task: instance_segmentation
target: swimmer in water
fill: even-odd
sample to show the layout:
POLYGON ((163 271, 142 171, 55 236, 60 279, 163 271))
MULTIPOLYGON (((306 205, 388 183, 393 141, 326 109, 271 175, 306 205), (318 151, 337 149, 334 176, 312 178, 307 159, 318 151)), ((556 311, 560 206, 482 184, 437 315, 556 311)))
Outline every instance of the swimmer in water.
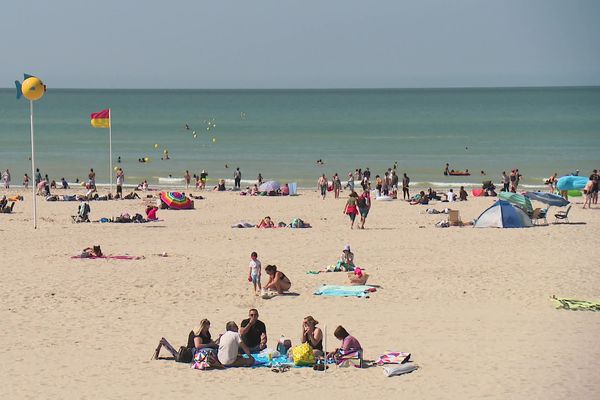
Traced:
POLYGON ((186 123, 185 125, 185 129, 188 130, 190 130, 190 126, 186 123))

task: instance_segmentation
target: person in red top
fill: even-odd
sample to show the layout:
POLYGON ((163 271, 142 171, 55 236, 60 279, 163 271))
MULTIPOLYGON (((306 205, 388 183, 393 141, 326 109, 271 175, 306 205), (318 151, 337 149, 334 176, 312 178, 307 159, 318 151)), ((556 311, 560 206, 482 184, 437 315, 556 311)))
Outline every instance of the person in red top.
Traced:
POLYGON ((147 219, 153 221, 158 220, 156 213, 157 213, 158 208, 154 206, 148 206, 146 209, 147 219))
POLYGON ((364 229, 364 225, 370 209, 371 203, 370 192, 367 187, 367 189, 363 191, 357 200, 357 204, 361 219, 360 220, 360 224, 358 225, 359 229, 364 229))

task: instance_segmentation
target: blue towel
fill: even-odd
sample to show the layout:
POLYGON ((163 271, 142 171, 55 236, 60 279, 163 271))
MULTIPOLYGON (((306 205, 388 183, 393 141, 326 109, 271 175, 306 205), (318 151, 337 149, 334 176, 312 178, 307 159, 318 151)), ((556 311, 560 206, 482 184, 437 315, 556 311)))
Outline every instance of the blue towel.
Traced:
POLYGON ((363 285, 359 286, 351 286, 329 285, 323 285, 314 292, 315 295, 331 296, 340 297, 369 297, 370 292, 374 289, 372 286, 363 285))

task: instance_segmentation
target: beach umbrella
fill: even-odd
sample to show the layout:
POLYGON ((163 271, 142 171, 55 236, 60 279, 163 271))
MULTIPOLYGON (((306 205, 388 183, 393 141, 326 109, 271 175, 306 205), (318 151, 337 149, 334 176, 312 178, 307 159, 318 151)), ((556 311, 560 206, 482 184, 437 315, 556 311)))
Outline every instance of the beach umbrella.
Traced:
POLYGON ((524 195, 532 200, 535 200, 550 206, 562 207, 568 205, 569 201, 558 195, 550 193, 544 192, 526 192, 524 195))
POLYGON ((575 176, 569 175, 571 176, 564 176, 558 179, 556 185, 557 189, 562 191, 567 190, 580 190, 584 189, 585 185, 587 184, 588 178, 584 176, 575 176))
POLYGON ((509 202, 519 207, 525 211, 530 213, 533 212, 533 208, 531 202, 529 198, 517 193, 507 192, 501 192, 497 195, 501 199, 509 202))
POLYGON ((167 205, 169 209, 174 209, 178 210, 183 209, 193 209, 194 205, 193 201, 181 193, 179 192, 161 192, 160 197, 161 201, 167 205))
POLYGON ((275 181, 268 181, 266 182, 265 182, 259 186, 259 191, 263 192, 267 192, 276 191, 280 189, 280 185, 279 182, 275 181))
POLYGON ((500 228, 518 228, 531 227, 533 226, 531 220, 523 210, 514 206, 506 201, 498 200, 496 203, 484 211, 475 222, 474 227, 479 228, 493 227, 500 228))

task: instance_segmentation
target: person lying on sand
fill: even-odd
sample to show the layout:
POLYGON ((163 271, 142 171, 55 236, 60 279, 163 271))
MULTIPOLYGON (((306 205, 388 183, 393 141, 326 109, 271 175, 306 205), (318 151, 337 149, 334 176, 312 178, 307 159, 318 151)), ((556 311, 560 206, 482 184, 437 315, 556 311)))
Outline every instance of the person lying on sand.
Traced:
POLYGON ((269 216, 266 216, 266 217, 262 219, 256 227, 259 228, 272 228, 276 225, 274 223, 269 216))
POLYGON ((127 195, 124 196, 123 199, 140 199, 140 197, 137 193, 133 192, 132 192, 127 195))
POLYGON ((269 265, 265 268, 265 272, 269 275, 269 279, 268 283, 263 288, 277 291, 279 295, 284 292, 289 290, 291 286, 291 282, 285 274, 280 271, 278 271, 276 265, 269 265))
POLYGON ((84 248, 80 256, 82 258, 101 257, 103 256, 100 245, 93 245, 95 246, 84 248))

